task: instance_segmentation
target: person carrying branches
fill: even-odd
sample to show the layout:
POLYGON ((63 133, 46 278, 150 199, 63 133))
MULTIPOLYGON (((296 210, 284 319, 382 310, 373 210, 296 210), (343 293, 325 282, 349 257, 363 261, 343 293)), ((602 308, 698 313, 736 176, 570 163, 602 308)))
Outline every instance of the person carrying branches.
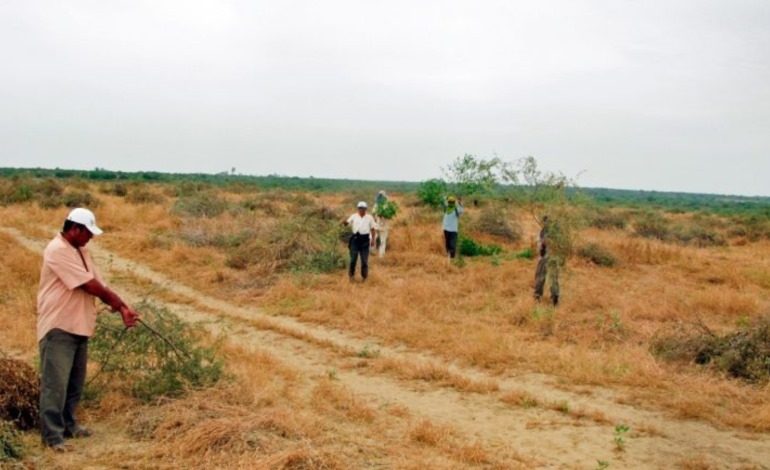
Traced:
POLYGON ((380 190, 375 199, 375 204, 373 212, 377 228, 376 246, 378 249, 378 257, 383 257, 385 253, 390 229, 390 220, 396 215, 398 208, 395 202, 390 200, 384 190, 380 190))
POLYGON ((545 285, 547 278, 550 280, 550 292, 552 304, 557 307, 560 293, 559 278, 559 274, 560 262, 558 257, 549 254, 549 247, 554 227, 547 215, 543 216, 537 246, 539 258, 535 274, 535 279, 534 296, 536 301, 540 301, 543 295, 545 285))
POLYGON ((134 327, 140 315, 105 284, 94 263, 86 246, 93 237, 102 234, 102 230, 96 225, 94 213, 84 207, 71 210, 64 223, 62 231, 50 241, 44 251, 37 300, 37 335, 40 357, 40 424, 43 443, 54 451, 63 452, 73 450, 64 439, 91 436, 91 431, 77 423, 75 413, 84 387, 86 372, 88 341, 94 332, 97 313, 95 298, 99 298, 114 311, 119 312, 126 328, 134 327))
POLYGON ((459 218, 464 210, 461 199, 451 195, 443 202, 444 214, 442 223, 445 242, 445 249, 450 260, 455 258, 456 254, 459 226, 459 218))

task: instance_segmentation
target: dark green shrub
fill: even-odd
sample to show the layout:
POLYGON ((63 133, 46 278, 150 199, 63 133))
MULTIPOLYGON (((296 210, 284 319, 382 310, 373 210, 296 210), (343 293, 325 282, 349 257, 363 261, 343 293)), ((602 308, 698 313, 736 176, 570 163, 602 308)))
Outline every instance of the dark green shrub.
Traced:
POLYGON ((391 219, 395 217, 398 211, 398 205, 394 201, 390 200, 386 200, 381 204, 376 205, 375 215, 376 215, 385 219, 391 219))
POLYGON ((502 248, 494 244, 486 245, 481 244, 466 236, 460 235, 458 242, 458 250, 461 255, 470 257, 479 256, 488 256, 500 254, 502 252, 502 248))
POLYGON ((0 421, 0 462, 8 462, 21 459, 24 455, 24 451, 19 432, 11 422, 7 421, 0 421))
POLYGON ((578 248, 578 255, 586 259, 599 266, 610 267, 614 266, 617 262, 616 258, 611 251, 596 243, 589 243, 578 248))
POLYGON ((431 207, 437 208, 441 207, 443 203, 443 199, 447 192, 447 187, 446 182, 440 179, 431 179, 421 183, 417 191, 417 196, 422 203, 431 207))
POLYGON ((167 309, 147 302, 142 302, 135 307, 142 313, 142 320, 153 329, 141 324, 129 330, 124 330, 120 316, 113 314, 98 315, 96 333, 89 343, 90 359, 99 364, 100 370, 89 381, 89 395, 97 395, 106 388, 117 389, 145 401, 150 401, 156 398, 180 396, 188 390, 214 385, 223 375, 223 362, 216 357, 215 349, 201 345, 203 330, 182 321, 167 309))

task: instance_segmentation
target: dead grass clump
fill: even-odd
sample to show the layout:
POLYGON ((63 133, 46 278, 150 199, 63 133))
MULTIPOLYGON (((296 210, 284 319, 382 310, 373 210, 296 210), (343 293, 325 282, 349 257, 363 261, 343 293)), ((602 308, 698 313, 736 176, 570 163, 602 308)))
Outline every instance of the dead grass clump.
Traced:
POLYGON ((204 218, 213 218, 223 213, 229 206, 228 202, 213 192, 196 192, 189 195, 181 196, 175 203, 173 207, 173 211, 181 215, 204 218))
POLYGON ((349 419, 353 421, 371 423, 375 418, 376 414, 374 410, 364 403, 351 392, 339 385, 333 383, 329 380, 323 380, 313 389, 313 398, 316 405, 322 408, 329 404, 334 409, 342 413, 349 419))
POLYGON ((435 424, 427 419, 423 419, 409 430, 408 435, 411 441, 430 446, 438 446, 444 442, 452 438, 453 434, 451 429, 447 427, 435 424))
POLYGON ((717 335, 703 325, 678 326, 674 332, 656 338, 652 343, 652 351, 658 356, 671 360, 682 360, 710 366, 731 376, 751 382, 767 382, 770 378, 770 316, 757 321, 755 325, 742 328, 737 331, 723 335, 717 335))
POLYGON ((253 463, 255 469, 262 470, 331 470, 341 468, 346 468, 332 455, 325 452, 320 452, 306 446, 302 447, 281 451, 259 460, 253 463))
POLYGON ((533 396, 529 393, 518 390, 511 390, 501 396, 500 400, 508 404, 525 408, 531 408, 536 407, 540 405, 539 401, 533 396))
POLYGON ((667 240, 671 239, 671 230, 670 223, 664 216, 657 212, 648 211, 638 216, 633 223, 634 229, 634 233, 639 236, 646 238, 651 238, 661 240, 667 240))
POLYGON ((23 361, 0 355, 0 420, 11 421, 21 430, 33 429, 37 426, 39 413, 38 409, 39 385, 37 374, 33 368, 23 361))

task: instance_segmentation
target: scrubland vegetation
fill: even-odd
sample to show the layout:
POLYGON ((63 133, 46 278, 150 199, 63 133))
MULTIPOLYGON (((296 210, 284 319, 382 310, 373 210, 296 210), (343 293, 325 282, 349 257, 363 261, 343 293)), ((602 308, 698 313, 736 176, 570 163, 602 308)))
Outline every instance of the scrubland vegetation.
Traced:
MULTIPOLYGON (((539 417, 557 427, 605 426, 607 452, 591 460, 634 467, 635 438, 668 435, 667 429, 640 431, 637 424, 613 422, 611 409, 590 409, 534 391, 510 390, 505 384, 525 376, 549 376, 558 388, 576 393, 596 387, 610 391, 614 405, 661 412, 672 420, 692 419, 718 429, 766 436, 770 428, 770 202, 766 200, 645 193, 634 199, 628 193, 595 190, 593 199, 566 186, 557 205, 525 179, 503 189, 484 178, 461 179, 455 166, 452 180, 390 185, 288 179, 287 185, 221 174, 217 179, 158 175, 151 178, 99 171, 88 174, 14 173, 0 180, 0 224, 42 244, 56 232, 70 206, 93 206, 105 234, 95 242, 110 253, 147 267, 209 298, 243 309, 258 308, 270 318, 293 320, 328 333, 323 337, 243 315, 227 327, 212 321, 187 331, 181 320, 192 321, 192 312, 224 318, 233 312, 132 271, 111 270, 111 282, 155 303, 144 305, 148 321, 178 334, 172 339, 198 362, 176 361, 178 376, 143 361, 180 356, 151 336, 137 337, 112 351, 123 333, 105 317, 92 351, 93 392, 82 413, 100 432, 88 442, 89 456, 70 455, 61 460, 41 450, 33 433, 22 435, 25 462, 63 466, 123 464, 128 467, 237 466, 256 468, 396 468, 528 467, 548 464, 541 450, 495 446, 458 425, 423 415, 395 400, 382 402, 355 392, 348 376, 385 377, 430 391, 447 389, 539 417), (368 282, 351 284, 344 273, 347 233, 340 225, 359 199, 371 201, 383 186, 398 205, 385 257, 372 256, 368 282), (532 300, 537 219, 545 211, 562 222, 564 266, 561 305, 556 310, 532 300), (268 330, 327 354, 334 366, 312 375, 242 332, 249 329, 268 330), (460 262, 450 264, 444 255, 439 209, 446 187, 464 191, 466 211, 461 220, 460 262), (333 331, 368 344, 360 349, 342 347, 333 331), (124 375, 133 368, 145 371, 141 378, 124 375), (488 186, 461 186, 469 181, 487 181, 488 186), (546 412, 573 420, 561 423, 546 412)), ((35 296, 41 253, 24 248, 11 232, 0 233, 4 261, 0 267, 0 351, 34 365, 35 296)), ((685 468, 696 456, 681 454, 679 465, 685 468)), ((543 424, 533 417, 533 431, 543 424)))

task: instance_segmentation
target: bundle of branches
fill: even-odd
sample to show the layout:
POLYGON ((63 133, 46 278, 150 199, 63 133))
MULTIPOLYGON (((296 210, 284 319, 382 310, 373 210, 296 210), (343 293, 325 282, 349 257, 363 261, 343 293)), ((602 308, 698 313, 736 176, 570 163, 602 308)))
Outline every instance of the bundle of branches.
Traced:
POLYGON ((167 309, 148 302, 142 302, 135 307, 142 313, 142 322, 133 329, 125 330, 118 315, 105 314, 99 315, 95 334, 90 343, 90 358, 99 364, 100 370, 88 381, 90 392, 97 392, 107 387, 124 392, 145 401, 149 401, 159 397, 172 397, 182 395, 185 391, 212 385, 222 377, 223 362, 216 357, 214 349, 201 344, 203 331, 182 321, 167 309))
POLYGON ((38 421, 39 380, 35 370, 25 362, 0 355, 0 420, 11 421, 21 430, 36 428, 38 421))
POLYGON ((684 360, 711 367, 724 372, 733 377, 740 378, 750 382, 765 382, 770 380, 770 315, 757 321, 754 325, 741 328, 728 334, 720 335, 714 333, 701 323, 693 325, 680 325, 674 331, 658 336, 652 343, 652 351, 663 358, 671 360, 684 360))

